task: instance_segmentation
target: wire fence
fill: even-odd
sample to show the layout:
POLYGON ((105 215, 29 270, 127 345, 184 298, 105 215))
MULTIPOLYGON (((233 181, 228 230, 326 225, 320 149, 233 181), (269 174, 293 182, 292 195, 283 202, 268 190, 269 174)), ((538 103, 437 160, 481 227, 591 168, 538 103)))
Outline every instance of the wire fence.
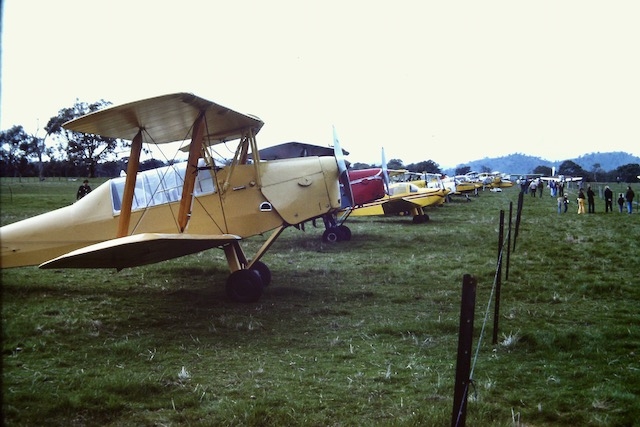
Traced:
MULTIPOLYGON (((498 254, 493 281, 487 302, 479 336, 475 348, 473 358, 468 361, 468 371, 466 370, 465 363, 466 352, 470 350, 471 344, 471 338, 458 337, 461 343, 467 340, 470 347, 466 349, 459 345, 458 356, 458 365, 456 377, 456 390, 454 394, 454 404, 451 425, 455 427, 464 427, 466 420, 466 404, 471 386, 475 389, 474 377, 480 354, 487 331, 492 310, 492 304, 495 304, 493 332, 493 345, 497 344, 500 290, 502 279, 503 261, 507 260, 507 278, 511 245, 512 227, 512 205, 510 205, 508 230, 506 240, 504 234, 504 211, 500 211, 500 224, 498 241, 498 254), (465 372, 460 372, 461 363, 465 372)), ((475 306, 475 279, 469 284, 466 275, 463 281, 463 293, 461 305, 460 328, 460 334, 464 333, 464 323, 470 323, 469 334, 473 332, 473 318, 475 311, 474 306, 465 308, 465 292, 469 292, 467 285, 472 285, 473 302, 475 306), (463 313, 466 309, 469 313, 463 313)), ((514 250, 515 248, 515 238, 519 226, 523 201, 522 203, 522 192, 519 197, 516 224, 516 230, 514 234, 514 250)))

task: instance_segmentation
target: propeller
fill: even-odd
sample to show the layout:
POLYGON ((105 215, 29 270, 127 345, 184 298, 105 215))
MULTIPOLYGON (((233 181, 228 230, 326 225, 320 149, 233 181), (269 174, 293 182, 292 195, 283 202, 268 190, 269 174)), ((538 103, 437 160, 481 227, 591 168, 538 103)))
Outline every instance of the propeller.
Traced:
POLYGON ((343 151, 340 145, 335 126, 333 126, 333 131, 334 153, 337 162, 339 174, 339 181, 341 185, 341 207, 344 208, 350 207, 354 205, 354 199, 346 163, 343 151))
POLYGON ((388 172, 386 156, 385 154, 384 147, 382 147, 382 172, 386 191, 389 196, 390 194, 390 190, 389 186, 390 184, 390 180, 388 172))

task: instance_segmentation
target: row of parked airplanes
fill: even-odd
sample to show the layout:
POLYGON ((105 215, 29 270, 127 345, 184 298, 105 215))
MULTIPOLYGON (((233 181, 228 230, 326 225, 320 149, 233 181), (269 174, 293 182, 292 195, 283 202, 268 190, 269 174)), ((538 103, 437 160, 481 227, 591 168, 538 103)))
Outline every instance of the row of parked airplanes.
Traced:
POLYGON ((107 108, 67 122, 62 127, 72 131, 131 141, 131 151, 126 173, 101 185, 74 204, 0 227, 0 268, 37 265, 41 268, 114 268, 118 270, 162 261, 218 247, 224 251, 230 272, 226 284, 227 295, 236 302, 257 302, 271 279, 271 272, 261 259, 287 226, 301 227, 307 222, 322 219, 325 226, 323 240, 330 242, 349 240, 351 233, 345 222, 349 216, 411 214, 414 224, 427 221, 426 207, 441 204, 453 194, 467 195, 478 191, 480 187, 497 189, 514 185, 498 174, 478 174, 444 179, 434 174, 412 174, 406 171, 387 170, 383 150, 381 168, 350 171, 334 128, 332 149, 294 142, 259 150, 256 137, 264 123, 256 116, 243 114, 189 93, 175 93, 107 108), (138 171, 143 144, 164 144, 183 140, 183 150, 189 153, 186 162, 143 172, 138 171), (269 235, 256 253, 249 258, 240 244, 243 239, 264 233, 269 235), (213 160, 217 144, 236 144, 234 157, 222 165, 213 160))

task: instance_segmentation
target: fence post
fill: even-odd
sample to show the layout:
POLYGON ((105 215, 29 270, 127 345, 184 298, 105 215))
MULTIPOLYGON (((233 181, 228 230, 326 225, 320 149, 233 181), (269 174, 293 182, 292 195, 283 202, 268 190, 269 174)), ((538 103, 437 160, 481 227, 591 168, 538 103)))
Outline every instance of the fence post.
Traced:
POLYGON ((507 260, 506 264, 505 281, 506 279, 508 282, 509 276, 510 263, 511 243, 512 220, 513 208, 513 202, 510 202, 509 207, 509 218, 507 236, 507 260))
POLYGON ((498 336, 499 314, 502 268, 502 251, 504 240, 504 210, 500 210, 500 217, 499 232, 498 243, 498 253, 496 273, 496 283, 495 294, 494 313, 493 340, 493 345, 497 344, 498 336))
POLYGON ((475 309, 476 291, 477 279, 466 273, 463 278, 463 283, 460 312, 459 333, 456 373, 454 393, 454 399, 451 424, 452 427, 464 427, 466 419, 466 411, 468 390, 470 382, 470 376, 473 328, 475 309))
POLYGON ((518 205, 516 215, 516 223, 514 237, 513 245, 513 249, 515 252, 516 245, 516 241, 518 234, 521 217, 522 210, 523 206, 523 199, 524 193, 520 191, 518 199, 518 205))

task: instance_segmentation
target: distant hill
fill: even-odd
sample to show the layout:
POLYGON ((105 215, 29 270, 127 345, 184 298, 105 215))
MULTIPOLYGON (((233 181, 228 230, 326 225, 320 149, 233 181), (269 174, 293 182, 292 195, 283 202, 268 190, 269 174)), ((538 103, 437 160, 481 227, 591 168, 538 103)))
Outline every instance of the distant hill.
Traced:
POLYGON ((517 153, 506 156, 494 158, 485 158, 457 165, 456 168, 449 169, 442 172, 449 174, 453 174, 458 167, 468 166, 475 171, 480 171, 487 168, 492 171, 497 171, 516 174, 527 173, 532 173, 537 166, 557 167, 565 161, 570 160, 577 164, 587 171, 593 170, 595 164, 599 164, 600 168, 605 171, 611 171, 621 166, 629 164, 640 164, 640 158, 624 152, 609 152, 607 153, 591 153, 583 155, 577 158, 567 159, 560 161, 551 161, 543 159, 539 157, 517 153))

